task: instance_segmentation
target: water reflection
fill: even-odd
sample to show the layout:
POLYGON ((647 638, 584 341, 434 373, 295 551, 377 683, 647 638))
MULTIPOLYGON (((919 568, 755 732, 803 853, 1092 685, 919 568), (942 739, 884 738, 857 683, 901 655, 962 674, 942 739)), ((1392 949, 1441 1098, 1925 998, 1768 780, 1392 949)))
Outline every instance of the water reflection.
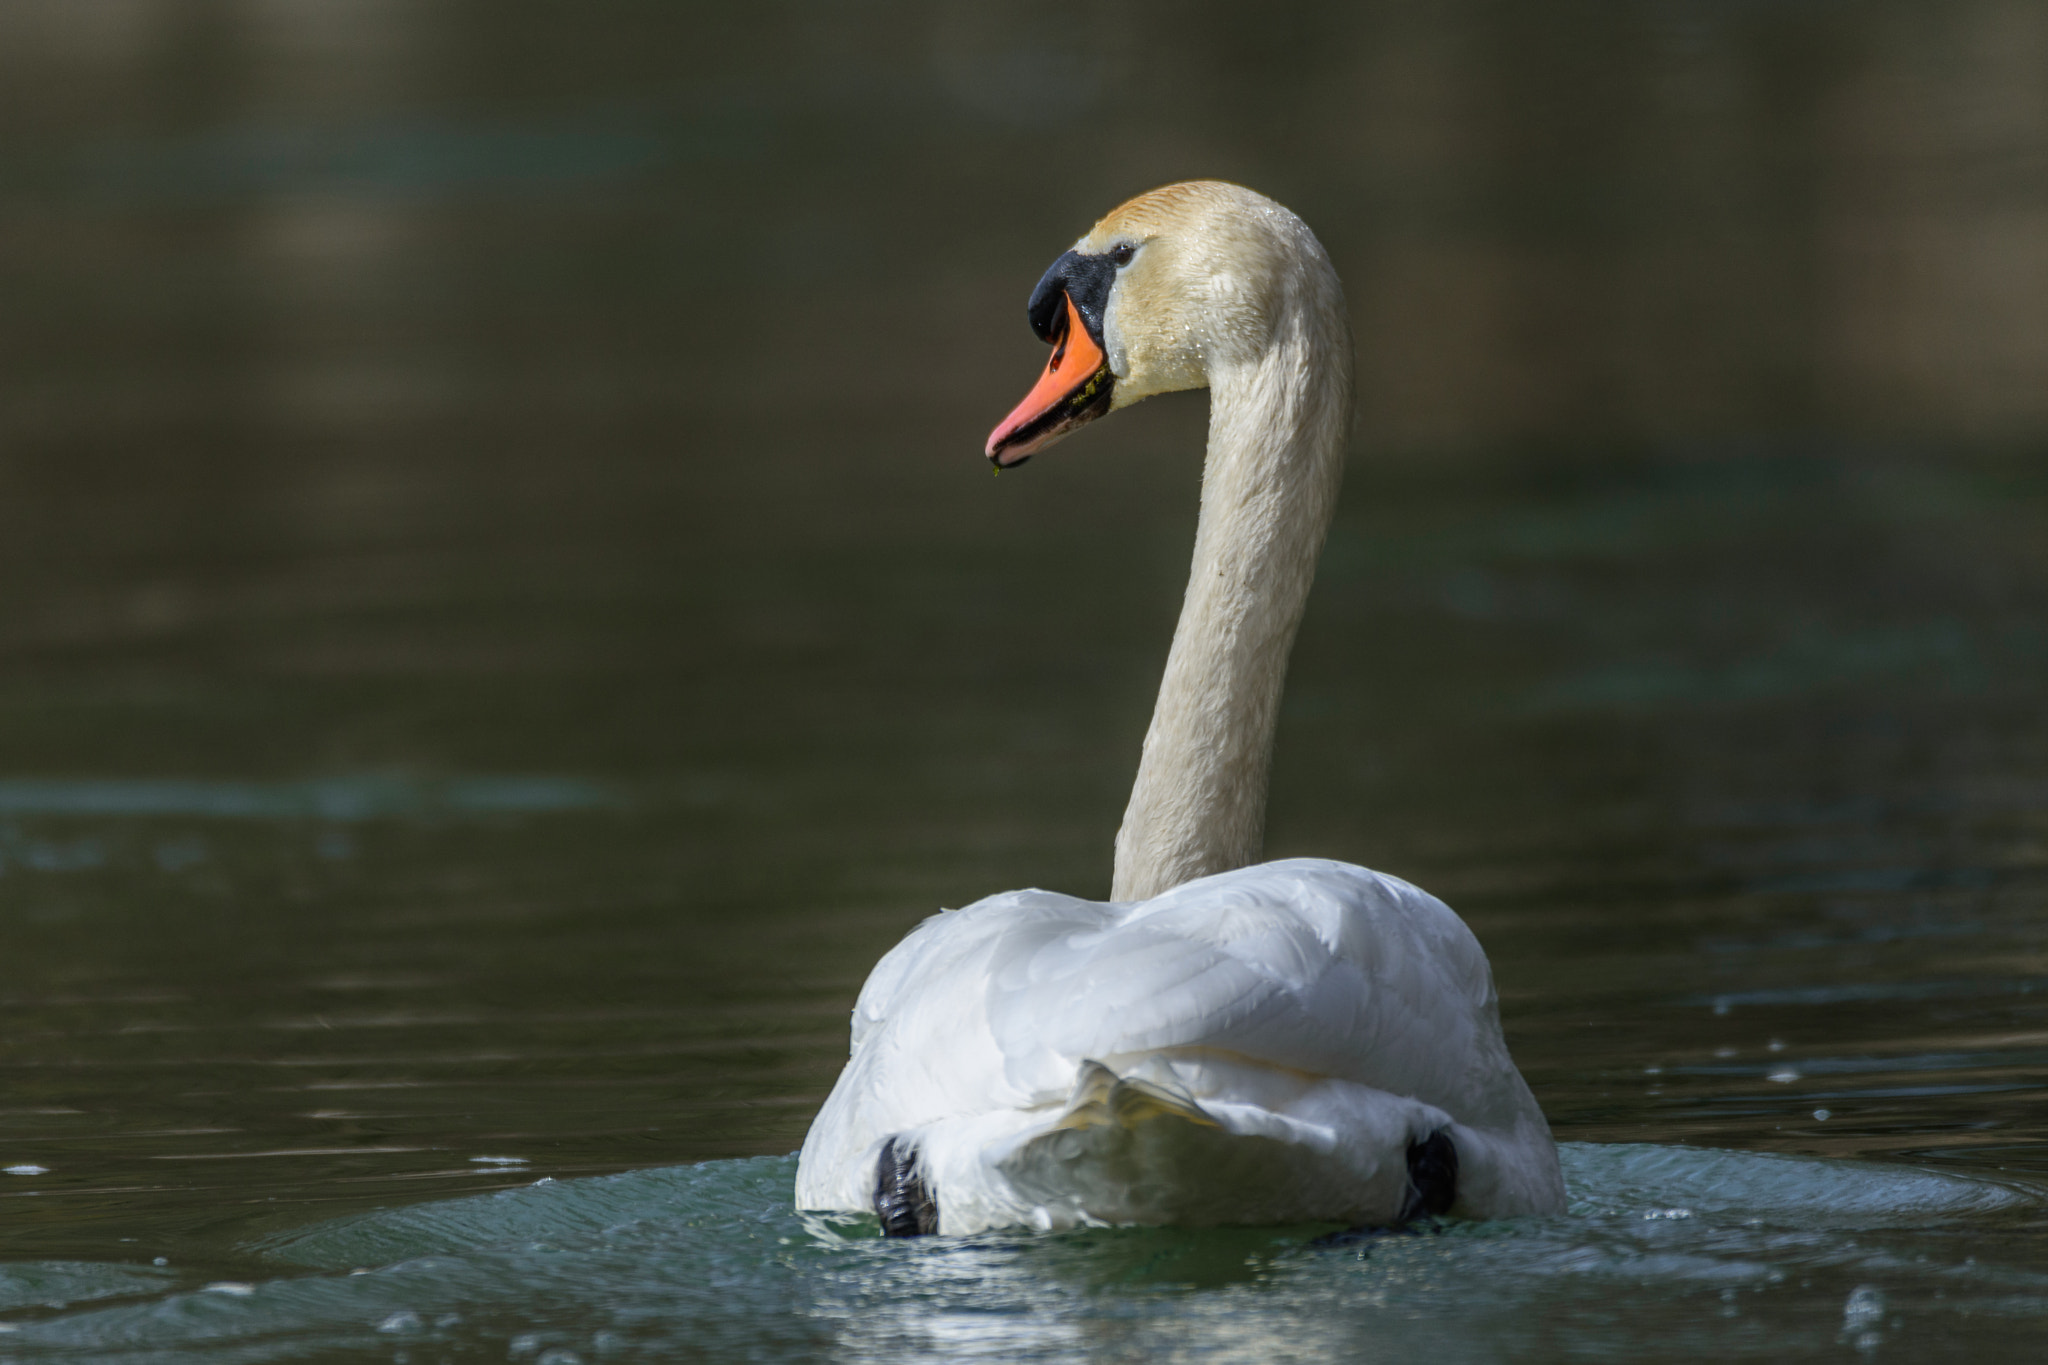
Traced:
POLYGON ((196 817, 210 819, 311 819, 346 822, 398 816, 508 814, 572 811, 622 805, 628 799, 622 791, 605 784, 580 779, 503 777, 422 781, 394 776, 360 776, 271 783, 186 780, 0 779, 0 816, 196 817))
MULTIPOLYGON (((952 244, 926 271, 889 273, 900 306, 864 323, 935 353, 961 396, 997 379, 985 312, 1025 244, 1062 241, 1089 211, 1133 187, 1200 171, 1254 178, 1321 224, 1368 326, 1362 370, 1366 438, 1377 448, 1426 449, 1538 438, 1565 442, 1809 428, 1925 438, 2028 439, 2048 423, 2044 223, 2043 21, 2025 0, 1819 8, 1676 4, 1536 11, 1486 0, 1428 7, 1298 5, 1251 21, 1228 6, 1033 7, 905 3, 853 16, 635 12, 580 26, 522 3, 483 16, 465 4, 181 8, 102 3, 18 5, 5 52, 20 260, 44 262, 98 336, 51 367, 27 316, 6 324, 45 378, 103 376, 109 340, 167 306, 169 324, 262 369, 271 327, 318 328, 323 366, 391 354, 400 339, 483 358, 504 300, 613 319, 598 329, 516 329, 501 341, 547 366, 716 359, 702 332, 670 326, 632 303, 822 291, 807 310, 759 309, 735 319, 756 354, 787 354, 902 254, 913 221, 952 244), (308 213, 427 215, 410 255, 427 283, 373 310, 265 289, 266 222, 308 213), (638 266, 608 279, 597 261, 625 252, 638 266), (79 216, 126 230, 80 239, 79 216), (493 206, 512 211, 514 231, 492 231, 493 206)), ((929 391, 854 344, 829 351, 872 382, 839 394, 929 391)), ((489 372, 468 376, 459 406, 503 397, 489 372)), ((35 415, 65 428, 87 415, 62 402, 35 415)), ((729 359, 708 394, 745 380, 729 359)))

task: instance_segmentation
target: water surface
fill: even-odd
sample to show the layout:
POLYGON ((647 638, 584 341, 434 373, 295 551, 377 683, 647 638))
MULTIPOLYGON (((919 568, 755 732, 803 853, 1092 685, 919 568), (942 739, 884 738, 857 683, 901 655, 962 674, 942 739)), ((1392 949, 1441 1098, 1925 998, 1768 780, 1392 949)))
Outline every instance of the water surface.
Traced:
POLYGON ((2044 1208, 2042 1191, 1852 1163, 1619 1144, 1567 1146, 1568 1215, 1326 1245, 1313 1229, 1139 1230, 884 1241, 870 1219, 801 1218, 788 1207, 794 1158, 756 1158, 557 1183, 327 1222, 258 1244, 265 1277, 166 1292, 168 1271, 47 1265, 0 1279, 0 1293, 118 1301, 16 1326, 4 1348, 26 1359, 244 1360, 311 1354, 531 1360, 831 1358, 851 1360, 1004 1359, 1329 1360, 1386 1350, 1448 1360, 1630 1358, 1646 1344, 1673 1360, 1899 1350, 1916 1359, 1976 1359, 2037 1344, 2048 1278, 2026 1260, 2044 1208))

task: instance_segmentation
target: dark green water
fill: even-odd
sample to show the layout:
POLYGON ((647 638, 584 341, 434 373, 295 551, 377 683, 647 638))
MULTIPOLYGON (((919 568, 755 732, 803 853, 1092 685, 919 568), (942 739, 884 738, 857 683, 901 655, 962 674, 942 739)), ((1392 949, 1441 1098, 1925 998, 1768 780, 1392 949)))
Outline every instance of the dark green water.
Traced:
POLYGON ((0 1322, 0 1358, 799 1358, 1189 1359, 1822 1357, 2029 1358, 2048 1316, 2048 308, 2048 27, 2028 4, 1402 6, 755 9, 50 0, 0 9, 0 1168, 0 1322), (997 481, 976 452, 1042 363, 1021 305, 1043 265, 1118 198, 1191 173, 1238 177, 1291 203, 1328 241, 1354 301, 1363 413, 1343 504, 1297 655, 1280 737, 1269 852, 1352 858, 1428 885, 1466 914, 1493 956, 1510 1043, 1570 1153, 1571 1217, 1327 1252, 1294 1233, 1132 1233, 893 1247, 789 1212, 790 1153, 844 1057, 846 1010, 874 958, 927 912, 1019 884, 1099 895, 1190 548, 1203 399, 1154 400, 997 481))

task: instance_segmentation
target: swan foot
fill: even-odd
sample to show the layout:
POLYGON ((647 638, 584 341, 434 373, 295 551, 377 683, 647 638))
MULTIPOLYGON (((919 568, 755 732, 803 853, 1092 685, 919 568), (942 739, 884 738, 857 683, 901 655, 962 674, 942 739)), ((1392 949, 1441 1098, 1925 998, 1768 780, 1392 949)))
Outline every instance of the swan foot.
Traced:
POLYGON ((1456 1200, 1457 1163, 1456 1147, 1447 1133, 1439 1131, 1407 1147, 1409 1179, 1401 1210, 1390 1225, 1362 1225, 1313 1239, 1312 1246, 1342 1246, 1384 1235, 1413 1235, 1423 1230, 1415 1225, 1421 1219, 1438 1217, 1448 1212, 1456 1200))
POLYGON ((1424 1215, 1441 1216, 1450 1210, 1456 1199, 1458 1163, 1456 1148, 1448 1133, 1438 1130, 1406 1150, 1409 1178, 1408 1190, 1396 1222, 1404 1225, 1424 1215))
POLYGON ((1310 1239, 1307 1245, 1320 1248, 1352 1246, 1384 1237, 1407 1237, 1420 1235, 1425 1231, 1441 1231, 1441 1226, 1432 1222, 1428 1225, 1414 1224, 1383 1224, 1361 1225, 1329 1233, 1310 1239))
POLYGON ((892 1136, 883 1143, 879 1157, 873 1203, 885 1237, 907 1237, 936 1233, 940 1224, 936 1202, 918 1171, 916 1149, 892 1136))

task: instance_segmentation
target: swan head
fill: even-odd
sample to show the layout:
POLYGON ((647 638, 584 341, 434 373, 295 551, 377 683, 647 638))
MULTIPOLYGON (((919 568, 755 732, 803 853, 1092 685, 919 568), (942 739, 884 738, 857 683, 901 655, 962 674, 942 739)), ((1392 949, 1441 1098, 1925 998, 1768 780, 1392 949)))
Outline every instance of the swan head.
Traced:
POLYGON ((1256 192, 1220 181, 1188 181, 1150 191, 1115 208, 1052 264, 1035 287, 1026 306, 1032 328, 1054 351, 1036 386, 990 435, 985 454, 999 468, 1013 467, 1089 421, 1158 393, 1207 387, 1231 367, 1253 363, 1270 348, 1277 318, 1291 300, 1302 297, 1301 284, 1325 277, 1333 290, 1336 278, 1318 242, 1296 215, 1256 192))

